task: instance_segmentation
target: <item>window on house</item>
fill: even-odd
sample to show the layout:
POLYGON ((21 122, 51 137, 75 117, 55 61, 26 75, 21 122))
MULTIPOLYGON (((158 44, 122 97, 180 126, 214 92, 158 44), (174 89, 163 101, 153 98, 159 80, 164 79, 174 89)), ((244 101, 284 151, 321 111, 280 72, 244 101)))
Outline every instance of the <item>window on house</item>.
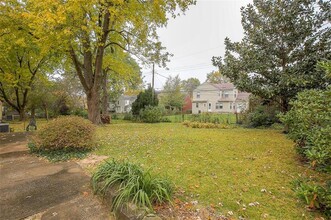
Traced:
POLYGON ((232 109, 232 103, 230 103, 230 109, 232 109))
POLYGON ((222 94, 223 99, 224 98, 228 98, 229 96, 229 92, 228 91, 224 91, 222 94))
POLYGON ((233 103, 233 109, 236 109, 236 105, 237 104, 233 103))
POLYGON ((196 108, 199 108, 199 103, 196 103, 196 108))
POLYGON ((215 104, 217 105, 215 106, 217 110, 218 109, 223 109, 223 103, 219 102, 215 104))
POLYGON ((235 91, 234 96, 234 98, 236 98, 236 94, 237 95, 235 91))
POLYGON ((212 104, 210 102, 208 105, 208 109, 211 110, 212 104))
POLYGON ((200 98, 200 92, 197 92, 197 98, 200 98))

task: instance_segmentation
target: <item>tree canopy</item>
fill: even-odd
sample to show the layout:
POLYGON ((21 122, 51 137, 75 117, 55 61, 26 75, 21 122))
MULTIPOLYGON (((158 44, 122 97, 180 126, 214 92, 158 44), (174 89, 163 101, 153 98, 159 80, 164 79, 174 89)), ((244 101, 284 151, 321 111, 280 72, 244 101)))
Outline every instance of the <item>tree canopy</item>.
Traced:
POLYGON ((182 86, 181 80, 178 75, 174 77, 169 76, 166 82, 165 83, 163 90, 160 96, 160 104, 162 104, 165 108, 170 109, 181 109, 184 103, 184 96, 185 96, 181 91, 182 86))
POLYGON ((230 82, 230 80, 226 77, 219 71, 213 71, 207 74, 207 80, 206 80, 207 82, 216 84, 230 82))
MULTIPOLYGON (((88 116, 91 121, 97 124, 101 122, 100 117, 101 107, 100 103, 102 83, 108 74, 118 74, 125 64, 124 60, 130 54, 144 64, 153 62, 164 67, 169 55, 159 40, 156 32, 157 28, 163 27, 167 24, 168 16, 176 17, 179 13, 187 10, 190 4, 194 4, 196 0, 160 0, 156 1, 126 0, 95 0, 85 1, 81 0, 73 1, 45 0, 4 0, 1 6, 14 10, 22 10, 17 14, 23 24, 18 26, 16 22, 8 22, 8 25, 14 29, 22 29, 27 34, 39 40, 43 45, 47 45, 53 50, 57 51, 71 62, 86 94, 88 109, 88 116)), ((129 78, 130 72, 124 71, 121 75, 129 78)))
POLYGON ((157 95, 156 95, 154 90, 150 87, 144 91, 140 92, 135 101, 135 102, 132 103, 132 113, 134 116, 138 116, 140 112, 140 110, 145 108, 149 106, 157 106, 159 101, 158 100, 157 95))
POLYGON ((24 119, 25 112, 29 101, 29 95, 37 78, 41 77, 53 67, 54 63, 50 64, 53 52, 49 44, 45 44, 41 39, 33 34, 33 30, 29 26, 31 20, 24 18, 25 8, 17 1, 6 1, 0 4, 0 78, 0 99, 6 102, 12 108, 19 112, 21 119, 24 119))
POLYGON ((241 42, 233 42, 227 38, 225 40, 226 50, 224 60, 220 57, 213 57, 213 61, 214 65, 218 66, 221 72, 227 77, 240 89, 254 94, 266 99, 270 99, 279 103, 283 111, 287 111, 289 107, 289 100, 295 97, 297 93, 305 89, 318 88, 322 89, 331 83, 330 79, 326 77, 322 71, 315 67, 318 61, 331 60, 331 28, 328 24, 330 20, 331 3, 327 1, 303 0, 282 0, 278 1, 268 0, 254 0, 253 4, 249 4, 248 6, 241 9, 242 19, 242 24, 244 31, 244 36, 241 42))
POLYGON ((186 80, 182 80, 181 85, 182 89, 189 95, 192 97, 193 93, 193 90, 197 88, 200 84, 200 80, 196 78, 189 78, 186 80))

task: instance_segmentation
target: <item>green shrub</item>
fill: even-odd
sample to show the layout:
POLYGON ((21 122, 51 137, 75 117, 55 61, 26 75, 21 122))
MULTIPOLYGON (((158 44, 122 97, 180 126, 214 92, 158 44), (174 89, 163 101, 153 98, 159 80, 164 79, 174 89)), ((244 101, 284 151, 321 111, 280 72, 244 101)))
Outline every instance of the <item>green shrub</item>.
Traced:
POLYGON ((289 137, 295 141, 299 153, 310 162, 311 166, 330 172, 331 170, 331 93, 331 87, 324 91, 310 90, 299 93, 296 101, 291 102, 292 108, 286 115, 282 115, 280 116, 283 123, 288 126, 289 137))
POLYGON ((36 135, 32 137, 32 142, 37 149, 53 150, 70 149, 76 149, 80 150, 85 149, 90 149, 94 146, 93 143, 93 139, 95 127, 91 122, 87 120, 77 116, 65 116, 54 119, 46 124, 43 128, 37 131, 36 135))
POLYGON ((279 112, 275 106, 261 105, 257 106, 253 109, 249 110, 241 115, 241 120, 244 125, 244 126, 253 128, 260 127, 269 127, 273 124, 279 122, 277 115, 279 112))
POLYGON ((132 113, 125 113, 123 119, 124 120, 133 120, 133 116, 132 113))
POLYGON ((202 113, 200 114, 194 114, 190 116, 189 120, 192 122, 210 123, 219 124, 228 124, 235 123, 235 121, 234 114, 225 114, 207 113, 202 113))
POLYGON ((162 111, 159 107, 155 106, 148 106, 140 110, 140 112, 139 116, 141 120, 142 121, 148 123, 157 123, 162 121, 162 111))
POLYGON ((118 186, 119 188, 112 204, 112 211, 118 208, 126 202, 131 202, 140 207, 147 207, 152 209, 152 204, 159 203, 170 202, 173 191, 173 186, 167 179, 157 178, 151 175, 150 172, 144 172, 140 166, 127 162, 122 163, 111 160, 107 160, 104 164, 100 165, 92 177, 92 185, 94 192, 103 195, 110 188, 118 186))
POLYGON ((87 110, 79 108, 75 109, 72 113, 74 115, 82 117, 86 119, 88 118, 88 114, 87 110))
POLYGON ((299 198, 305 202, 308 206, 309 209, 314 210, 318 210, 320 211, 328 217, 331 217, 331 181, 330 181, 324 186, 318 184, 307 182, 309 181, 306 181, 298 180, 294 182, 294 190, 299 198))

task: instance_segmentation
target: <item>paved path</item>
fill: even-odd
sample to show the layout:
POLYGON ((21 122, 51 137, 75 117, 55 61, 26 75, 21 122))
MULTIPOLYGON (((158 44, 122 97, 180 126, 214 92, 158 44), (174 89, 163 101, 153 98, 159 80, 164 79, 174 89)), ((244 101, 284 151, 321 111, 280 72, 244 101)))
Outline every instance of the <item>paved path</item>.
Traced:
POLYGON ((43 159, 28 154, 26 144, 26 133, 10 133, 6 134, 0 133, 0 220, 21 219, 69 219, 73 220, 78 219, 98 220, 101 219, 111 219, 109 212, 92 193, 89 184, 90 179, 83 171, 79 165, 74 162, 51 163, 43 159))

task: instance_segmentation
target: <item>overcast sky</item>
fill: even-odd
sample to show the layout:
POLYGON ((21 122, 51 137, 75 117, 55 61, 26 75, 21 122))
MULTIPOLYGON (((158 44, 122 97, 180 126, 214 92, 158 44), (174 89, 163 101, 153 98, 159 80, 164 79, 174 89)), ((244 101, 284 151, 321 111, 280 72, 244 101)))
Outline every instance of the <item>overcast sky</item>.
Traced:
MULTIPOLYGON (((190 7, 186 14, 169 20, 167 28, 158 31, 162 44, 166 47, 168 52, 174 54, 168 66, 169 70, 156 68, 155 85, 155 89, 162 89, 167 77, 179 75, 182 80, 192 77, 198 78, 201 83, 205 81, 207 73, 217 69, 212 66, 211 59, 214 56, 223 56, 225 51, 224 41, 225 37, 229 37, 232 41, 239 41, 243 35, 241 24, 240 8, 253 1, 251 0, 197 0, 197 4, 190 7)), ((143 68, 144 82, 151 83, 152 78, 151 69, 143 68)))

